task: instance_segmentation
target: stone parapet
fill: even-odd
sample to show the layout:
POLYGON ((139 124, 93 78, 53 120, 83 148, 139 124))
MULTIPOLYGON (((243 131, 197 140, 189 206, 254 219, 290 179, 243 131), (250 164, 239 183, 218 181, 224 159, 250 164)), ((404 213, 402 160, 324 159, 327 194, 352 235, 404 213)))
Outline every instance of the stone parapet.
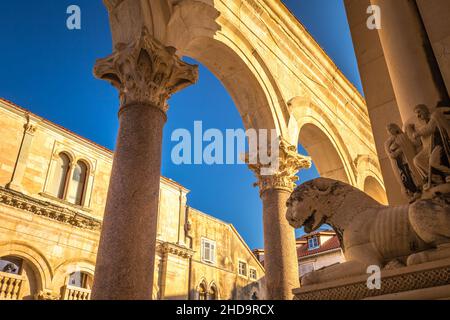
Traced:
POLYGON ((409 299, 450 299, 450 289, 445 292, 445 288, 450 288, 450 259, 443 260, 390 270, 382 271, 381 276, 381 289, 377 290, 370 290, 367 286, 367 282, 369 275, 365 275, 346 278, 330 282, 307 286, 294 290, 295 300, 352 300, 375 299, 402 299, 405 297, 409 299))

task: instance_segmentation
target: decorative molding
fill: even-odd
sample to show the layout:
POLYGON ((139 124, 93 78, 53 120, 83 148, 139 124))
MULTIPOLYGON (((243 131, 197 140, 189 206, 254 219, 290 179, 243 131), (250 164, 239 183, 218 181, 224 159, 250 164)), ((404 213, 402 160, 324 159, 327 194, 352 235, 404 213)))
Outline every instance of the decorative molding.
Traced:
MULTIPOLYGON (((278 168, 274 174, 270 175, 262 175, 262 169, 266 168, 270 168, 270 165, 254 164, 249 164, 248 166, 254 173, 258 181, 253 185, 259 187, 261 196, 266 190, 274 189, 285 190, 292 193, 296 186, 296 182, 299 178, 296 174, 302 169, 308 169, 312 166, 312 161, 310 157, 305 156, 298 154, 297 147, 291 145, 283 139, 280 139, 279 146, 279 156, 278 154, 279 163, 278 168)), ((246 159, 248 164, 249 157, 247 154, 246 159)))
POLYGON ((264 13, 264 9, 255 1, 253 0, 244 0, 243 2, 245 3, 247 7, 259 17, 264 13))
POLYGON ((381 290, 369 290, 367 286, 367 280, 331 287, 310 291, 305 291, 309 289, 306 287, 295 291, 295 300, 359 300, 367 298, 428 288, 450 285, 450 265, 446 265, 431 269, 399 274, 390 277, 382 276, 381 290))
POLYGON ((172 243, 167 242, 157 241, 156 250, 158 252, 164 255, 170 254, 181 257, 182 258, 188 259, 192 258, 192 257, 195 252, 189 248, 172 243))
POLYGON ((121 108, 134 104, 154 106, 167 113, 168 108, 167 101, 171 95, 184 88, 196 82, 198 78, 198 67, 184 62, 175 55, 176 48, 168 47, 163 45, 151 36, 146 28, 144 28, 140 38, 130 44, 121 43, 117 44, 113 54, 106 58, 98 60, 94 69, 94 74, 97 78, 108 81, 119 90, 121 108))
POLYGON ((43 290, 36 294, 35 296, 35 300, 49 300, 53 301, 60 300, 61 296, 58 294, 50 290, 43 290))
POLYGON ((96 231, 101 229, 102 222, 99 220, 69 209, 47 202, 36 199, 17 192, 0 187, 0 203, 11 207, 29 212, 39 216, 47 218, 62 223, 68 224, 80 229, 83 229, 96 231))

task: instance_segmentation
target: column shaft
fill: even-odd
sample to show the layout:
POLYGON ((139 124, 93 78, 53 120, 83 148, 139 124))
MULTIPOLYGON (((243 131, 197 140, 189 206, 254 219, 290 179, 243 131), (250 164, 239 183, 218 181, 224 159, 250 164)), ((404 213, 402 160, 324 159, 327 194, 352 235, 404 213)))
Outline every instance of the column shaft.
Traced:
POLYGON ((446 99, 447 94, 433 54, 432 49, 421 20, 415 1, 407 0, 371 0, 372 4, 380 6, 382 26, 379 32, 380 38, 393 86, 400 113, 404 124, 415 118, 413 108, 419 104, 425 104, 433 109, 440 100, 446 99))
POLYGON ((166 121, 167 102, 172 94, 196 82, 198 75, 197 67, 185 63, 176 55, 174 49, 167 47, 152 37, 147 29, 143 28, 141 36, 131 43, 117 45, 111 56, 98 60, 94 69, 96 77, 108 81, 119 90, 121 109, 119 113, 120 125, 99 249, 93 291, 92 299, 121 299, 128 300, 135 299, 144 300, 151 299, 152 295, 159 198, 163 127, 166 121))
POLYGON ((286 217, 287 208, 286 203, 294 189, 299 178, 296 174, 302 169, 311 168, 311 158, 299 155, 296 146, 292 146, 281 137, 278 141, 271 141, 271 143, 278 143, 279 148, 277 154, 272 154, 271 165, 267 166, 260 163, 249 163, 256 156, 248 154, 247 159, 249 167, 255 174, 260 191, 261 198, 263 203, 264 245, 264 265, 266 273, 266 298, 272 300, 290 300, 294 297, 292 291, 300 286, 299 281, 298 262, 296 248, 295 230, 290 226, 286 217), (267 170, 270 166, 271 170, 267 170))
POLYGON ((299 281, 298 264, 296 248, 295 233, 294 229, 290 226, 286 218, 286 203, 291 194, 285 190, 272 189, 265 191, 262 195, 263 206, 264 238, 265 252, 264 265, 266 273, 266 288, 267 299, 274 300, 292 300, 293 297, 292 290, 300 287, 299 281))
POLYGON ((163 127, 166 119, 165 114, 158 108, 146 105, 132 105, 124 108, 120 113, 120 125, 105 214, 102 233, 97 261, 95 281, 92 295, 93 299, 108 300, 130 300, 134 299, 145 300, 151 299, 153 282, 156 232, 160 179, 162 140, 163 127))

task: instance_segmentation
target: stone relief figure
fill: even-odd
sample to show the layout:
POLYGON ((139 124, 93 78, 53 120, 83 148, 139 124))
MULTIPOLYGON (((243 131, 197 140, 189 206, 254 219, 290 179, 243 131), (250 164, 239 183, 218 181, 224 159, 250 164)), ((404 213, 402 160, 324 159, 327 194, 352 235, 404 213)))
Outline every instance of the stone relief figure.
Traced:
POLYGON ((418 171, 426 183, 425 189, 429 189, 434 186, 445 183, 450 181, 450 142, 449 138, 450 118, 450 108, 440 104, 432 114, 426 105, 419 105, 415 107, 414 111, 422 125, 418 128, 413 125, 408 126, 413 139, 421 139, 423 148, 414 159, 414 163, 418 171))
POLYGON ((423 183, 422 179, 414 164, 414 158, 417 154, 415 145, 413 143, 409 138, 406 133, 403 132, 397 124, 388 124, 387 129, 390 135, 389 139, 385 142, 385 150, 391 161, 394 173, 402 188, 402 192, 411 199, 417 198, 420 194, 423 183))
POLYGON ((352 276, 366 274, 368 266, 376 265, 383 269, 389 269, 443 259, 450 258, 450 190, 444 188, 424 194, 412 204, 408 205, 391 207, 382 205, 363 192, 345 183, 330 179, 319 178, 299 186, 291 196, 287 203, 288 208, 286 217, 293 228, 305 227, 305 232, 309 233, 315 231, 324 224, 330 225, 338 234, 347 262, 329 267, 310 273, 302 278, 302 285, 308 285, 326 282, 352 276))

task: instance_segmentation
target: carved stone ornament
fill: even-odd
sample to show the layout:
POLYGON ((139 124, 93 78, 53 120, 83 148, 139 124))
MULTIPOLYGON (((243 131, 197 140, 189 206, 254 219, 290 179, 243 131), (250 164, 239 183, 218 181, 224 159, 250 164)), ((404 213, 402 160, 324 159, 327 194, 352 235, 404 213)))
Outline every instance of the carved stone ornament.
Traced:
POLYGON ((70 225, 77 228, 82 229, 95 231, 101 229, 101 221, 66 208, 62 207, 27 196, 17 192, 0 187, 0 204, 12 207, 29 212, 36 215, 70 225))
MULTIPOLYGON (((258 181, 253 185, 259 187, 261 196, 266 191, 272 189, 278 189, 285 190, 289 192, 293 191, 299 178, 296 174, 302 169, 308 169, 312 166, 311 158, 298 154, 296 147, 291 145, 283 139, 280 139, 279 146, 278 165, 272 174, 268 175, 264 174, 263 169, 267 169, 271 167, 272 164, 267 165, 263 165, 259 163, 255 164, 249 164, 248 166, 254 173, 258 181)), ((249 155, 246 155, 246 162, 249 163, 249 155)))
POLYGON ((188 259, 192 257, 194 253, 194 251, 186 247, 176 244, 167 242, 157 241, 156 247, 156 251, 162 254, 163 255, 167 255, 169 254, 181 257, 182 258, 188 259))
POLYGON ((424 196, 428 197, 437 192, 442 193, 442 189, 450 189, 450 107, 443 105, 438 107, 432 113, 426 105, 417 105, 414 110, 417 116, 417 124, 410 123, 405 125, 405 133, 400 129, 398 125, 394 124, 389 124, 388 129, 390 136, 385 145, 386 152, 391 160, 393 171, 402 188, 403 193, 410 198, 412 203, 424 196))
POLYGON ((54 292, 50 290, 42 290, 35 296, 35 300, 58 300, 60 299, 60 295, 59 295, 54 292))
POLYGON ((29 123, 25 124, 24 127, 25 133, 32 135, 34 135, 36 133, 37 127, 36 125, 33 125, 29 123))
POLYGON ((119 90, 121 108, 131 105, 137 104, 150 105, 158 108, 164 112, 168 110, 167 101, 171 95, 184 88, 196 82, 198 78, 198 67, 184 62, 179 57, 175 55, 175 48, 164 46, 152 37, 148 32, 146 28, 144 28, 140 38, 130 44, 121 43, 117 44, 113 54, 106 58, 97 60, 94 70, 94 75, 98 78, 108 81, 119 90))
POLYGON ((388 270, 394 268, 400 269, 444 259, 450 259, 450 192, 442 190, 430 197, 423 196, 408 206, 387 206, 380 204, 362 191, 342 182, 324 178, 319 178, 303 184, 294 191, 287 203, 288 208, 286 217, 290 224, 295 228, 305 227, 305 232, 310 233, 315 231, 325 224, 329 225, 336 231, 345 254, 346 262, 309 273, 302 278, 302 286, 328 282, 349 277, 365 275, 369 266, 378 266, 383 270, 388 270))

